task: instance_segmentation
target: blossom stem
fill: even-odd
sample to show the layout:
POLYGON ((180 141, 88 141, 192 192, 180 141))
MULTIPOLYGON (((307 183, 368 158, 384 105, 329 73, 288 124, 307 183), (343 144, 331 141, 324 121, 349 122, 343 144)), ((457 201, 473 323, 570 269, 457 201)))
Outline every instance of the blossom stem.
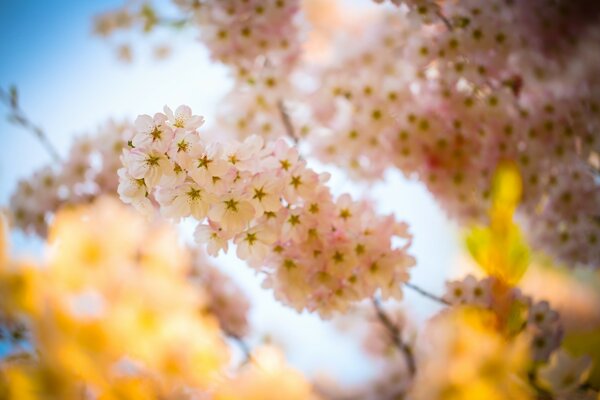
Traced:
POLYGON ((412 348, 402 340, 400 330, 390 319, 383 309, 379 300, 373 296, 372 301, 373 305, 379 320, 389 333, 394 345, 401 351, 405 358, 410 375, 414 376, 416 372, 416 364, 412 348))
POLYGON ((278 109, 280 113, 282 121, 286 130, 287 135, 293 140, 296 145, 298 144, 299 140, 298 136, 296 134, 288 112, 282 99, 277 102, 278 109))
POLYGON ((430 299, 439 303, 446 305, 451 305, 450 303, 442 298, 427 291, 414 284, 407 282, 406 281, 405 286, 430 299))
POLYGON ((20 126, 34 135, 53 159, 55 161, 60 163, 61 159, 58 152, 42 129, 30 121, 21 108, 18 101, 17 89, 13 86, 7 91, 1 88, 0 89, 0 98, 6 103, 9 108, 8 121, 14 124, 20 126))

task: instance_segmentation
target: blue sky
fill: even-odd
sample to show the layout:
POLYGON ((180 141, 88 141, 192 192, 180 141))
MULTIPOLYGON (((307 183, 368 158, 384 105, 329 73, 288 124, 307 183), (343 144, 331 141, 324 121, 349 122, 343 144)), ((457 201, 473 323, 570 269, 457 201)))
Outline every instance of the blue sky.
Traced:
MULTIPOLYGON (((180 104, 189 104, 193 110, 210 120, 218 100, 228 90, 230 83, 224 68, 209 64, 207 53, 191 34, 178 34, 162 38, 175 47, 174 55, 166 61, 158 62, 143 56, 131 66, 117 62, 109 45, 91 36, 91 21, 94 14, 118 6, 122 1, 74 0, 48 1, 16 1, 0 0, 0 55, 0 84, 4 89, 10 84, 18 85, 22 106, 31 119, 43 128, 62 153, 66 152, 70 139, 78 133, 91 132, 107 118, 134 118, 137 114, 157 112, 166 104, 175 107, 180 104)), ((301 316, 275 303, 271 294, 260 289, 259 281, 250 270, 231 255, 218 261, 251 293, 254 304, 252 319, 259 328, 254 343, 265 333, 284 340, 291 361, 304 371, 331 370, 332 375, 349 382, 363 379, 373 372, 358 355, 356 343, 335 333, 331 324, 321 322, 314 316, 301 316)), ((385 182, 369 189, 369 195, 377 200, 381 212, 392 212, 411 224, 415 239, 413 248, 419 264, 413 271, 413 281, 439 293, 442 289, 442 282, 459 255, 459 248, 453 229, 421 185, 407 181, 394 172, 385 182)), ((29 133, 11 125, 2 117, 0 124, 0 206, 5 205, 18 179, 51 161, 43 149, 29 133)), ((409 291, 405 308, 420 319, 436 310, 435 305, 409 291)), ((349 182, 344 174, 332 169, 334 191, 347 190, 358 196, 366 192, 367 188, 349 182)), ((21 235, 14 235, 13 240, 18 251, 29 249, 34 241, 21 235)))

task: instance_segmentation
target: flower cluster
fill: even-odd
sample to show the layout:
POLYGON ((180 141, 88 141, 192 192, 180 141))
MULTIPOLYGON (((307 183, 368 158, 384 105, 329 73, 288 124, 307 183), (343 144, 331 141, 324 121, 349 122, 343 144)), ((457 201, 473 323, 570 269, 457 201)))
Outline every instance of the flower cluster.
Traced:
POLYGON ((315 126, 309 118, 296 110, 303 107, 298 107, 298 88, 293 84, 287 71, 274 67, 266 66, 249 71, 245 71, 240 75, 231 91, 221 100, 216 115, 215 130, 221 137, 224 133, 231 137, 243 139, 255 134, 267 139, 276 139, 286 135, 295 140, 306 137, 315 126))
POLYGON ((37 171, 30 177, 20 181, 10 200, 11 224, 26 232, 46 236, 48 225, 57 209, 65 205, 74 205, 88 202, 104 194, 115 194, 118 184, 117 171, 121 165, 120 156, 133 134, 132 126, 128 123, 109 121, 98 129, 96 134, 77 137, 64 160, 57 164, 45 166, 37 171))
MULTIPOLYGON (((518 164, 526 181, 524 197, 519 212, 534 248, 545 251, 561 263, 596 267, 600 265, 599 237, 600 191, 597 181, 600 150, 596 132, 600 127, 600 117, 596 73, 600 66, 597 48, 600 30, 593 22, 599 18, 599 8, 581 1, 558 5, 552 1, 508 2, 493 0, 482 6, 478 0, 439 2, 430 0, 390 1, 400 8, 381 12, 379 20, 371 21, 359 41, 354 35, 336 35, 339 54, 316 68, 300 51, 299 1, 177 0, 178 7, 195 25, 214 58, 227 64, 235 74, 235 86, 218 107, 216 132, 243 138, 255 133, 270 139, 286 133, 296 138, 307 138, 319 159, 345 166, 355 178, 379 179, 387 168, 396 167, 407 176, 421 180, 450 216, 466 224, 485 218, 493 171, 499 163, 510 159, 518 164), (532 12, 535 3, 542 12, 532 12)), ((120 11, 100 18, 108 33, 115 27, 131 25, 131 13, 120 11)), ((152 6, 141 13, 152 27, 158 17, 152 6)))
POLYGON ((490 307, 492 302, 492 280, 489 278, 485 278, 480 280, 471 275, 467 275, 464 279, 460 280, 446 282, 446 290, 442 298, 451 305, 459 305, 466 304, 484 307, 490 307))
POLYGON ((300 52, 299 29, 295 19, 301 3, 297 0, 224 0, 175 0, 176 4, 185 11, 193 13, 195 23, 200 31, 201 40, 207 45, 214 59, 237 68, 251 68, 255 62, 263 62, 267 61, 278 65, 293 62, 300 52), (267 60, 258 60, 262 55, 267 60))
POLYGON ((518 164, 524 178, 524 195, 519 214, 529 228, 527 232, 533 244, 569 265, 581 264, 596 267, 600 265, 600 247, 596 245, 600 234, 597 217, 600 213, 600 190, 597 180, 599 144, 596 133, 600 125, 599 99, 593 82, 600 60, 589 55, 595 52, 600 29, 592 28, 576 37, 576 46, 568 52, 541 53, 537 45, 527 40, 529 24, 523 23, 521 6, 495 1, 483 8, 476 1, 446 2, 428 9, 425 2, 415 2, 416 13, 400 10, 382 15, 379 23, 363 36, 362 44, 348 43, 337 61, 323 68, 318 78, 322 83, 312 102, 314 119, 327 129, 315 129, 310 141, 320 159, 343 165, 355 176, 372 179, 381 177, 386 167, 395 166, 406 175, 423 181, 448 214, 462 222, 470 223, 485 218, 493 173, 498 164, 509 159, 518 164), (434 15, 436 24, 424 23, 421 13, 434 15), (590 82, 587 88, 579 82, 590 82), (444 27, 444 19, 452 28, 444 27))
POLYGON ((507 340, 493 327, 497 324, 495 314, 481 309, 461 306, 441 313, 429 321, 420 339, 418 357, 420 361, 419 368, 409 395, 411 399, 419 400, 440 399, 466 399, 470 398, 489 399, 498 399, 512 398, 525 400, 534 398, 527 384, 527 376, 528 360, 525 341, 521 340, 507 340))
POLYGON ((266 1, 216 0, 198 1, 180 0, 175 2, 185 11, 191 11, 202 41, 208 48, 213 58, 227 65, 234 78, 234 88, 220 101, 216 118, 216 128, 219 136, 226 134, 242 139, 255 134, 271 139, 279 137, 291 128, 281 119, 285 113, 285 118, 290 118, 286 107, 296 96, 298 89, 292 78, 302 54, 299 22, 300 0, 270 0, 266 1))
POLYGON ((124 151, 119 188, 121 199, 144 211, 151 210, 156 203, 164 216, 176 220, 187 217, 200 221, 195 234, 197 241, 206 244, 208 253, 214 255, 227 250, 231 241, 236 244, 238 256, 255 268, 266 273, 265 285, 274 289, 277 298, 299 310, 308 309, 326 316, 335 311, 343 311, 352 302, 370 297, 380 290, 384 297, 402 297, 401 284, 408 279, 408 268, 414 264, 414 259, 407 252, 410 240, 406 224, 397 222, 392 216, 384 217, 377 216, 369 203, 353 201, 349 195, 342 195, 336 201, 324 183, 329 176, 315 173, 283 139, 266 144, 257 136, 250 137, 243 142, 206 142, 197 130, 203 119, 193 115, 188 106, 181 106, 174 113, 167 107, 164 113, 140 116, 136 121, 137 132, 132 140, 132 147, 124 151))
POLYGON ((448 281, 443 299, 453 306, 466 305, 475 306, 486 309, 494 310, 501 314, 505 311, 500 310, 503 304, 511 304, 513 311, 511 317, 514 321, 518 321, 520 325, 512 328, 519 334, 525 331, 530 338, 531 355, 534 360, 545 362, 555 350, 559 348, 563 335, 563 329, 559 319, 559 314, 551 308, 547 301, 534 302, 532 298, 523 294, 516 288, 508 289, 498 288, 498 283, 491 278, 477 279, 473 275, 468 275, 464 279, 455 281, 448 281))
MULTIPOLYGON (((76 138, 66 158, 60 165, 41 169, 29 178, 20 182, 11 199, 11 219, 16 228, 45 237, 48 227, 58 209, 89 203, 101 196, 117 196, 118 178, 117 172, 121 165, 120 156, 134 132, 131 124, 110 122, 101 127, 95 135, 82 136, 76 138)), ((249 303, 232 281, 213 266, 198 251, 193 250, 192 277, 207 295, 207 308, 218 318, 224 332, 242 337, 249 331, 246 316, 249 307, 249 303)), ((9 336, 18 338, 23 330, 22 325, 15 321, 8 321, 1 326, 7 327, 9 336)))
POLYGON ((98 201, 90 207, 77 207, 58 213, 50 232, 49 257, 44 268, 26 264, 3 262, 0 269, 0 284, 3 294, 0 306, 8 314, 25 316, 32 334, 32 345, 38 355, 3 361, 0 371, 0 394, 2 398, 76 398, 83 393, 104 398, 183 398, 182 385, 191 391, 206 391, 226 364, 229 354, 220 336, 217 322, 211 315, 201 312, 205 307, 202 292, 187 283, 186 256, 172 230, 162 222, 147 223, 115 200, 107 198, 98 201))
MULTIPOLYGON (((117 56, 120 61, 129 62, 133 61, 134 50, 133 46, 129 43, 133 32, 141 32, 148 34, 156 30, 158 26, 178 28, 186 24, 187 20, 185 17, 178 17, 172 18, 161 15, 157 9, 149 2, 137 2, 129 2, 120 7, 95 16, 93 23, 93 33, 98 36, 111 41, 117 56)), ((163 43, 158 43, 154 45, 153 54, 156 59, 162 59, 167 57, 171 51, 171 47, 163 43)))
MULTIPOLYGON (((214 297, 190 282, 189 255, 170 225, 158 220, 145 221, 113 198, 106 197, 89 204, 58 212, 50 231, 49 257, 43 267, 11 260, 7 248, 5 226, 0 223, 0 310, 10 318, 25 320, 32 334, 23 350, 0 360, 0 397, 4 399, 89 398, 124 399, 168 399, 189 400, 201 398, 228 399, 233 398, 266 399, 268 392, 278 396, 285 392, 285 398, 316 399, 309 384, 300 373, 287 366, 281 354, 272 348, 259 349, 253 356, 253 363, 238 371, 228 370, 229 353, 219 331, 217 320, 206 310, 213 309, 214 297)), ((199 273, 205 269, 204 259, 194 257, 195 270, 199 273)), ((231 285, 221 279, 222 286, 231 289, 231 285)), ((232 295, 222 293, 221 298, 232 295)))

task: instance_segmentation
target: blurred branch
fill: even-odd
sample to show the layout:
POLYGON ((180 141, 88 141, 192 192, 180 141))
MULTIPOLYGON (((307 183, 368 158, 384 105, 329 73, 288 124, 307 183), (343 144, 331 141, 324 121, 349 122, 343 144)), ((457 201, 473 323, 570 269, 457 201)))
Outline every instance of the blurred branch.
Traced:
POLYGON ((405 358, 410 375, 414 376, 416 372, 416 364, 412 348, 402 340, 400 330, 391 320, 382 307, 380 302, 377 298, 373 297, 372 302, 378 318, 382 325, 387 329, 394 344, 401 352, 405 358))
POLYGON ((453 27, 451 23, 441 11, 439 8, 436 11, 436 15, 444 24, 449 31, 453 31, 453 27))
POLYGON ((59 154, 55 147, 52 144, 43 130, 32 122, 25 114, 20 107, 17 88, 15 86, 11 86, 8 91, 0 87, 0 99, 6 104, 9 109, 9 113, 7 117, 8 121, 15 125, 19 126, 33 134, 39 141, 53 159, 54 161, 59 162, 61 161, 59 154))
POLYGON ((295 132, 290 116, 282 100, 279 100, 277 103, 278 109, 280 113, 282 121, 286 130, 287 135, 293 140, 297 146, 299 139, 295 132))
POLYGON ((181 29, 191 23, 191 19, 187 18, 178 18, 180 19, 172 18, 161 18, 157 20, 156 24, 160 26, 177 29, 181 29))
POLYGON ((167 17, 160 15, 154 7, 148 3, 144 3, 139 11, 139 15, 143 23, 143 31, 147 33, 153 30, 157 26, 165 27, 168 28, 181 29, 190 23, 192 19, 188 16, 179 18, 167 17))
POLYGON ((437 302, 448 306, 452 304, 442 298, 427 291, 411 283, 407 282, 406 281, 405 286, 430 299, 437 302))
POLYGON ((249 362, 255 363, 254 359, 253 359, 249 345, 244 341, 244 339, 237 335, 229 332, 225 332, 226 336, 234 341, 238 346, 244 355, 245 359, 243 360, 242 365, 243 365, 249 362))

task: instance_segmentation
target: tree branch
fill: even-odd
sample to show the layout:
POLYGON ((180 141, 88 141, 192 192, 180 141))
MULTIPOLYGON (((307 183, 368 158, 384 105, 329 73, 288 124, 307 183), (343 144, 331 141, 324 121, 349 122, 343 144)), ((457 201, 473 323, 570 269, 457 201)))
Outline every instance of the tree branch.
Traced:
POLYGON ((34 135, 42 145, 54 161, 58 162, 62 161, 58 152, 48 138, 48 137, 42 129, 30 121, 21 108, 18 101, 18 95, 16 87, 13 86, 7 91, 0 87, 0 99, 5 102, 8 108, 9 108, 8 121, 16 125, 20 126, 34 135))
POLYGON ((372 302, 378 318, 382 325, 387 329, 394 344, 401 352, 404 356, 411 377, 415 375, 416 371, 416 364, 412 348, 402 340, 400 330, 391 320, 382 308, 381 304, 377 298, 373 297, 372 302))
POLYGON ((420 294, 429 299, 445 305, 449 306, 452 304, 442 298, 427 291, 419 287, 414 284, 407 282, 404 285, 420 294))
POLYGON ((438 8, 436 11, 436 16, 441 19, 441 20, 449 31, 453 31, 453 27, 451 23, 441 11, 438 6, 438 8))
POLYGON ((238 346, 244 355, 245 359, 243 360, 242 365, 246 364, 246 363, 250 362, 254 363, 255 362, 252 356, 251 351, 249 346, 244 340, 244 339, 237 335, 229 332, 225 331, 226 336, 233 340, 238 346))
POLYGON ((278 100, 277 105, 283 123, 287 134, 294 142, 297 146, 299 139, 295 132, 291 119, 287 110, 284 104, 283 100, 278 100))

